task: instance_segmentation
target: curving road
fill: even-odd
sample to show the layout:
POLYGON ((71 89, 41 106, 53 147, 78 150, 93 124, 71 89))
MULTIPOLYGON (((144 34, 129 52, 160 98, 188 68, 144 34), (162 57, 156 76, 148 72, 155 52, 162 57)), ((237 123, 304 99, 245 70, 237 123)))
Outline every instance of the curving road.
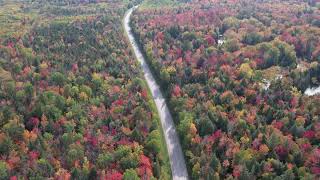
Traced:
POLYGON ((135 6, 127 11, 124 20, 124 27, 133 48, 135 54, 137 58, 140 63, 144 73, 144 76, 150 89, 152 93, 153 98, 156 104, 157 109, 160 116, 161 123, 164 133, 170 161, 172 173, 173 180, 188 180, 188 175, 183 154, 178 137, 172 118, 164 98, 143 56, 137 44, 131 31, 130 22, 130 17, 133 11, 138 6, 135 6))

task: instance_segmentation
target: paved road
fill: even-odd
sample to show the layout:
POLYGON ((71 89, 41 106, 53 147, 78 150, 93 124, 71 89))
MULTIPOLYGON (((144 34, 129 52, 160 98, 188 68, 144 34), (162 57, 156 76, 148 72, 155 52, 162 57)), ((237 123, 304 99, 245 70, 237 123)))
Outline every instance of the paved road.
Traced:
POLYGON ((132 8, 127 12, 125 16, 124 21, 125 30, 128 36, 136 56, 142 67, 146 81, 152 93, 152 95, 156 104, 157 109, 159 113, 162 127, 164 132, 166 143, 168 150, 171 167, 173 180, 188 180, 188 175, 183 154, 173 120, 159 87, 156 82, 137 44, 131 31, 130 23, 130 17, 133 11, 137 6, 132 8))

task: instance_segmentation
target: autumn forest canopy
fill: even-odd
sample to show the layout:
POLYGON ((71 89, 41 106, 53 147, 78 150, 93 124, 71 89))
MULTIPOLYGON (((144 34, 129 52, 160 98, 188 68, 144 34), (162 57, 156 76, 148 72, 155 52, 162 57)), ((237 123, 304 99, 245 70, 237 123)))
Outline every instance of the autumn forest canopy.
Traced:
POLYGON ((135 180, 172 179, 169 156, 159 116, 150 91, 123 27, 123 19, 127 10, 136 5, 141 4, 132 14, 130 25, 141 50, 166 99, 178 133, 190 179, 240 179, 291 180, 300 179, 311 180, 320 178, 320 4, 320 0, 0 0, 0 180, 41 179, 78 179, 135 180))
POLYGON ((170 179, 170 170, 157 114, 147 87, 143 79, 142 74, 129 46, 122 27, 122 17, 128 8, 138 3, 137 1, 87 1, 77 0, 37 1, 3 1, 0 10, 0 127, 0 179, 45 179, 49 178, 62 179, 99 179, 118 180, 123 179, 130 180, 143 178, 148 179, 170 179))
POLYGON ((190 177, 196 179, 317 179, 320 174, 320 120, 319 95, 309 96, 304 93, 309 88, 318 87, 320 83, 320 5, 319 1, 287 0, 214 0, 198 1, 194 0, 184 4, 177 1, 169 3, 160 8, 154 7, 150 1, 137 10, 132 18, 132 25, 137 38, 166 96, 179 133, 190 177))

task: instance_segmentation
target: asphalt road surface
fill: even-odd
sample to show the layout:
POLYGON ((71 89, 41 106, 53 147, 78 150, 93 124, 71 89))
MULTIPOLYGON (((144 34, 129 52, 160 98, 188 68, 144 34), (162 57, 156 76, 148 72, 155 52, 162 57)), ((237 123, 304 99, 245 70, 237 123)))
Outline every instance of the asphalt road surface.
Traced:
POLYGON ((179 139, 175 127, 173 120, 161 91, 154 78, 137 44, 131 31, 130 22, 130 17, 132 13, 137 7, 137 6, 127 11, 124 20, 124 27, 134 51, 138 61, 139 61, 143 70, 144 76, 150 89, 158 111, 160 117, 162 128, 164 132, 166 143, 168 150, 173 180, 188 180, 188 175, 184 158, 179 139))

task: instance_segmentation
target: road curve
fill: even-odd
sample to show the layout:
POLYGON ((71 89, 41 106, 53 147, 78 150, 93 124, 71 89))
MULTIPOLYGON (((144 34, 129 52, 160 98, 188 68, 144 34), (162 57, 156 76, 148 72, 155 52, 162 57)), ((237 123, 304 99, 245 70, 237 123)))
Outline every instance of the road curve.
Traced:
POLYGON ((173 120, 161 91, 154 78, 137 44, 131 31, 130 22, 130 17, 132 13, 137 7, 137 5, 127 11, 123 23, 130 42, 133 48, 135 54, 137 58, 140 63, 143 70, 144 76, 150 89, 157 108, 159 114, 163 131, 164 131, 165 139, 169 155, 173 180, 188 180, 188 175, 186 166, 183 154, 175 127, 173 120))

